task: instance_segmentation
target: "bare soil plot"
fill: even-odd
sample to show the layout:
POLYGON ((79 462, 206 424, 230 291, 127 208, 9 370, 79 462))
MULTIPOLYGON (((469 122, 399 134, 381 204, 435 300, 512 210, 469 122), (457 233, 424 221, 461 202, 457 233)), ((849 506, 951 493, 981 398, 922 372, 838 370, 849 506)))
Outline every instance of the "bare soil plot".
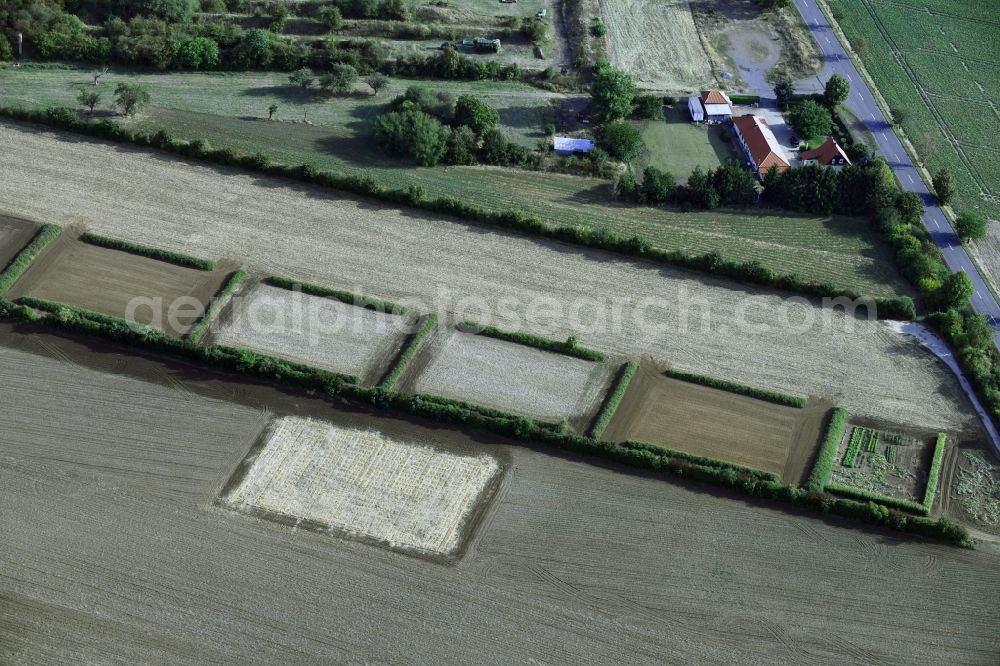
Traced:
POLYGON ((376 381, 404 340, 411 322, 407 316, 375 311, 329 298, 315 296, 258 282, 232 303, 214 326, 213 339, 216 344, 247 348, 281 358, 357 377, 369 381, 376 381))
POLYGON ((900 499, 922 502, 937 433, 905 432, 896 428, 852 421, 845 430, 834 464, 831 482, 900 499))
POLYGON ((612 365, 588 361, 515 343, 452 329, 437 335, 421 353, 425 359, 411 384, 413 392, 442 396, 530 417, 551 423, 560 423, 565 419, 578 429, 583 429, 600 405, 612 376, 612 365))
POLYGON ((711 64, 700 39, 688 0, 612 0, 601 3, 603 21, 607 28, 607 39, 610 62, 616 67, 631 72, 640 85, 675 91, 697 90, 715 83, 711 64))
POLYGON ((996 554, 908 540, 839 520, 797 515, 770 503, 710 494, 702 486, 675 484, 434 426, 332 409, 327 402, 123 353, 90 340, 79 341, 45 332, 18 335, 0 323, 0 477, 4 507, 0 514, 0 662, 12 664, 68 663, 287 666, 291 663, 516 664, 599 664, 788 663, 993 663, 1000 648, 1000 570, 996 554), (398 440, 448 443, 467 453, 508 457, 507 470, 459 565, 450 566, 307 530, 291 530, 211 506, 216 493, 274 415, 319 417, 347 427, 377 429, 398 440))
MULTIPOLYGON (((389 207, 285 181, 189 163, 160 154, 5 123, 0 125, 0 148, 10 159, 0 162, 0 210, 16 210, 35 219, 77 219, 99 233, 200 256, 240 258, 264 273, 292 275, 315 284, 340 284, 457 320, 484 319, 484 307, 495 326, 563 339, 576 334, 585 346, 631 358, 652 357, 657 363, 786 393, 815 396, 846 407, 852 414, 929 429, 956 431, 978 429, 976 418, 951 371, 911 337, 898 334, 885 323, 859 320, 778 293, 752 289, 732 282, 535 239, 389 207), (116 201, 115 215, 107 215, 108 200, 116 201)), ((787 231, 774 226, 775 242, 787 231)))
POLYGON ((783 406, 667 377, 649 363, 642 366, 630 385, 625 398, 605 434, 605 439, 616 441, 632 440, 658 444, 669 448, 779 474, 785 483, 799 483, 816 448, 826 407, 814 404, 801 408, 783 406))
POLYGON ((74 233, 65 233, 48 246, 17 282, 7 296, 11 299, 28 296, 54 301, 136 321, 141 324, 153 325, 175 335, 183 335, 199 320, 212 297, 219 289, 231 267, 205 271, 180 266, 120 251, 102 248, 79 241, 74 233))
POLYGON ((4 269, 7 265, 34 236, 38 230, 38 225, 29 221, 0 214, 0 272, 4 269))
POLYGON ((388 438, 378 431, 341 427, 317 420, 288 417, 274 420, 265 436, 262 449, 254 453, 247 469, 237 472, 238 480, 223 500, 235 509, 314 527, 407 551, 442 556, 452 555, 458 550, 467 526, 501 467, 496 460, 486 455, 462 456, 388 438))

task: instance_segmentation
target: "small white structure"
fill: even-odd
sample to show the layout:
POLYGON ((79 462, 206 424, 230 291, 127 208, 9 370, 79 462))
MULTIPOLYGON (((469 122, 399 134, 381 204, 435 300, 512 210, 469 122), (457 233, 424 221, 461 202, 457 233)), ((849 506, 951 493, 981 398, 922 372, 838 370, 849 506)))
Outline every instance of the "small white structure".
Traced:
POLYGON ((698 122, 703 122, 705 117, 700 97, 696 95, 689 96, 688 109, 693 121, 698 122))
POLYGON ((690 96, 688 104, 689 112, 695 122, 723 123, 731 120, 732 116, 731 100, 722 90, 705 90, 698 96, 690 96))
POLYGON ((570 137, 554 136, 554 149, 557 154, 564 155, 569 155, 579 153, 587 154, 594 148, 594 144, 592 140, 570 137))

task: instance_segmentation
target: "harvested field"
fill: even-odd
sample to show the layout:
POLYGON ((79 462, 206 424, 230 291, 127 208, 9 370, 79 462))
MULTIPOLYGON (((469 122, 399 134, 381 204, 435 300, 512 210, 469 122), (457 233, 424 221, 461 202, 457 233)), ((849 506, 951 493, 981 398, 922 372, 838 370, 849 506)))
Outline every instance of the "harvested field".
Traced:
POLYGON ((644 364, 633 380, 604 438, 613 441, 635 440, 661 445, 669 448, 779 474, 785 483, 801 484, 815 452, 827 406, 815 403, 805 408, 783 406, 663 376, 652 364, 644 364))
POLYGON ((498 462, 489 456, 461 456, 387 438, 377 431, 346 428, 315 420, 289 417, 273 421, 262 446, 224 501, 236 509, 322 529, 408 551, 452 556, 458 549, 467 523, 486 493, 490 481, 501 471, 498 462))
POLYGON ((222 284, 229 269, 221 268, 211 271, 188 268, 120 251, 102 248, 79 241, 75 234, 69 233, 62 236, 49 245, 16 283, 7 296, 11 301, 24 295, 58 302, 132 320, 142 324, 151 324, 175 335, 183 335, 200 319, 207 304, 222 284))
POLYGON ((26 220, 0 215, 0 270, 1 272, 31 240, 38 231, 38 225, 26 220))
POLYGON ((247 348, 281 358, 369 380, 376 381, 402 343, 408 330, 409 319, 405 316, 375 311, 329 298, 315 296, 259 283, 233 302, 214 327, 213 341, 218 344, 247 348))
POLYGON ((676 91, 687 91, 700 89, 716 83, 709 59, 705 52, 692 16, 691 3, 687 0, 611 0, 601 3, 603 20, 607 28, 607 39, 610 61, 613 66, 631 72, 641 86, 676 91))
POLYGON ((608 364, 588 361, 511 342, 455 330, 451 330, 435 337, 422 353, 426 360, 412 384, 412 391, 451 398, 538 419, 545 422, 558 423, 565 419, 579 430, 585 429, 602 399, 611 379, 612 369, 608 364))
POLYGON ((906 540, 852 523, 791 514, 775 505, 709 494, 704 487, 678 485, 433 427, 334 410, 321 401, 242 383, 228 383, 221 376, 122 354, 92 341, 76 342, 44 332, 22 336, 3 323, 0 327, 0 482, 5 510, 0 513, 0 661, 11 664, 86 663, 129 666, 139 663, 253 665, 303 663, 549 664, 836 663, 992 663, 1000 649, 1000 569, 996 554, 906 540), (509 468, 461 563, 449 566, 306 530, 293 531, 212 506, 212 499, 273 415, 316 416, 352 428, 376 428, 392 438, 437 440, 468 453, 510 457, 509 468))
POLYGON ((289 275, 318 285, 350 284, 352 290, 381 296, 423 312, 454 313, 452 321, 477 320, 510 330, 523 330, 556 339, 577 335, 583 345, 631 358, 650 356, 659 363, 785 393, 816 396, 848 408, 852 414, 942 431, 978 430, 978 423, 951 371, 911 337, 895 333, 887 323, 857 320, 777 293, 755 290, 722 280, 557 243, 546 242, 407 210, 400 210, 285 181, 187 163, 164 155, 0 123, 0 148, 9 158, 0 164, 0 207, 35 219, 80 219, 103 234, 205 257, 238 257, 259 272, 289 275), (107 215, 108 200, 116 200, 116 215, 107 215))

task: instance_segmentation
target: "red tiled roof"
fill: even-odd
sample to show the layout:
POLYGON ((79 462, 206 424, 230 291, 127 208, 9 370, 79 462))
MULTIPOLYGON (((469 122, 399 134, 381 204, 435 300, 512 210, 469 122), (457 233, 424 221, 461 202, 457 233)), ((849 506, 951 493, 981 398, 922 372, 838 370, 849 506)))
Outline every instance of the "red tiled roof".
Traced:
POLYGON ((802 152, 800 156, 803 160, 815 160, 819 163, 825 165, 829 165, 839 158, 843 160, 842 164, 850 164, 848 157, 833 137, 828 137, 826 141, 816 149, 802 152))
POLYGON ((749 114, 732 119, 734 124, 745 142, 753 159, 761 173, 767 172, 772 166, 776 166, 780 172, 789 168, 789 164, 773 149, 762 128, 767 128, 766 120, 760 116, 749 114))
POLYGON ((732 104, 724 92, 717 90, 708 90, 706 91, 701 91, 701 99, 704 104, 732 104))

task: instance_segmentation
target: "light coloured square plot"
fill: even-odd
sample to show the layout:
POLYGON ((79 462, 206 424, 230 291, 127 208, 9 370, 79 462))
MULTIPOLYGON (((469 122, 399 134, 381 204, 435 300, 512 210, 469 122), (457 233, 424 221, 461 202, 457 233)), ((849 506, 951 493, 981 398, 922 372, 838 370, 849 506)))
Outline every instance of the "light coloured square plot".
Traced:
POLYGON ((390 354, 404 339, 409 321, 406 316, 375 311, 329 298, 314 296, 261 283, 233 302, 231 315, 221 321, 215 333, 215 342, 222 345, 243 347, 266 354, 332 371, 364 378, 368 373, 386 363, 390 354))
POLYGON ((524 345, 456 330, 441 335, 432 350, 433 356, 414 384, 414 392, 432 394, 476 404, 555 423, 564 419, 573 420, 589 414, 598 407, 610 378, 610 369, 606 363, 593 362, 524 345))
POLYGON ((316 420, 288 416, 272 422, 263 447, 242 478, 224 500, 237 510, 258 510, 311 523, 399 548, 449 556, 459 548, 465 527, 489 483, 501 471, 497 460, 487 455, 457 455, 422 446, 395 441, 376 431, 347 428, 316 420))

